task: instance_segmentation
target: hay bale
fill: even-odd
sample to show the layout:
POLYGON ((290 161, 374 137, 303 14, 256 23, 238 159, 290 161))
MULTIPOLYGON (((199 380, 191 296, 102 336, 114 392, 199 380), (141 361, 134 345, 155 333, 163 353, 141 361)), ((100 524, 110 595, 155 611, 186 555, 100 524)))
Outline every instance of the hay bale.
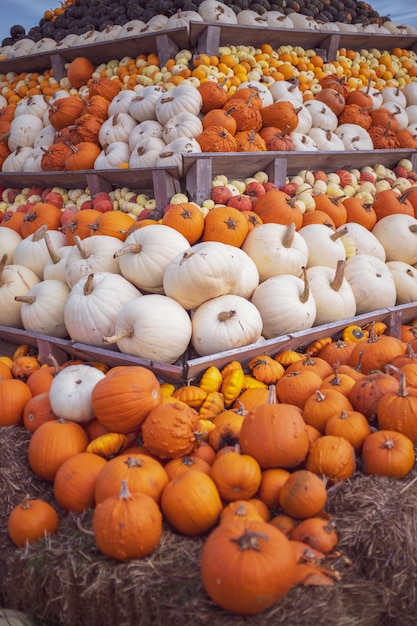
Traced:
POLYGON ((22 428, 0 428, 0 491, 4 505, 0 513, 0 545, 4 564, 0 571, 0 605, 29 613, 46 626, 60 624, 79 626, 92 623, 96 626, 156 626, 168 623, 189 623, 195 626, 263 626, 267 624, 301 626, 314 623, 327 626, 371 626, 408 624, 417 588, 413 583, 414 567, 417 557, 412 534, 415 525, 412 504, 417 486, 412 480, 393 481, 362 476, 359 472, 354 478, 330 489, 328 509, 335 519, 340 536, 340 549, 345 555, 335 561, 334 568, 341 573, 341 581, 330 587, 296 587, 271 608, 261 614, 249 617, 231 615, 213 604, 204 591, 200 575, 200 559, 204 538, 187 538, 175 533, 166 525, 158 549, 147 558, 126 563, 115 562, 100 553, 91 534, 92 510, 80 515, 61 511, 54 501, 52 485, 34 475, 27 463, 27 446, 31 435, 22 428), (8 537, 6 523, 9 512, 27 494, 48 500, 58 511, 60 522, 57 534, 24 549, 17 549, 8 537))

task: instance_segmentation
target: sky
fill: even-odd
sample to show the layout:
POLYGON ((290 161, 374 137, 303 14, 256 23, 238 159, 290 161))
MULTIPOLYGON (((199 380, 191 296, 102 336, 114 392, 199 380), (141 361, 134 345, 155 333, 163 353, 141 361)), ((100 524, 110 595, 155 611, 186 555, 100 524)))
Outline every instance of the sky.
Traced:
MULTIPOLYGON (((2 16, 0 26, 0 43, 4 38, 9 36, 10 27, 15 24, 20 24, 25 27, 27 32, 30 28, 39 24, 39 20, 42 18, 44 11, 55 8, 60 5, 58 0, 1 0, 2 16)), ((379 0, 375 0, 369 4, 381 15, 389 15, 391 20, 400 24, 404 23, 417 26, 417 3, 412 0, 379 0)))

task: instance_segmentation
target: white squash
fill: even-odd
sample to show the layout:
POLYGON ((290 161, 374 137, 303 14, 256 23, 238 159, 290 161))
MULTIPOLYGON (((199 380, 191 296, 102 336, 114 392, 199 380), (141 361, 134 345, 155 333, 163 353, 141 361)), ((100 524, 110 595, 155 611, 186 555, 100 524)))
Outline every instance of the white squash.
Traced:
POLYGON ((162 93, 156 102, 155 107, 155 113, 157 121, 164 125, 173 117, 178 114, 186 111, 197 116, 200 112, 202 104, 202 97, 199 91, 191 85, 184 82, 178 85, 164 93, 162 93))
POLYGON ((267 85, 259 81, 253 80, 244 81, 236 88, 239 90, 248 87, 254 89, 258 92, 263 104, 262 106, 268 106, 274 102, 270 89, 267 85))
POLYGON ((121 275, 108 272, 96 272, 81 278, 72 288, 66 303, 64 314, 65 325, 71 340, 95 346, 106 347, 102 337, 114 334, 116 316, 125 304, 142 295, 138 289, 121 275))
POLYGON ((403 214, 392 214, 384 217, 377 222, 372 230, 372 234, 376 237, 383 247, 385 251, 387 261, 401 261, 413 265, 417 263, 417 219, 411 216, 403 214))
POLYGON ((338 261, 342 260, 346 261, 346 251, 340 236, 347 233, 342 230, 335 232, 322 224, 309 224, 299 229, 298 233, 303 238, 307 245, 308 251, 308 261, 306 267, 309 267, 317 265, 330 267, 336 269, 338 261))
POLYGON ((164 87, 156 85, 149 85, 142 88, 131 101, 129 105, 128 112, 137 122, 142 122, 148 120, 156 120, 156 115, 155 110, 156 104, 162 94, 166 94, 166 90, 164 87))
POLYGON ((237 13, 237 20, 238 24, 246 25, 251 26, 257 26, 264 27, 268 26, 267 20, 264 15, 261 15, 257 12, 253 10, 249 9, 243 9, 237 13))
POLYGON ((237 284, 233 289, 231 293, 247 299, 250 299, 254 291, 259 284, 259 273, 255 262, 240 248, 236 248, 235 253, 234 253, 241 267, 241 273, 237 284))
POLYGON ((374 148, 372 138, 367 130, 357 124, 350 124, 346 123, 340 125, 336 128, 335 133, 342 141, 346 150, 350 151, 353 150, 373 150, 374 148))
POLYGON ((214 0, 204 0, 199 4, 198 11, 204 22, 235 24, 237 23, 237 17, 232 8, 225 4, 214 0))
POLYGON ((381 243, 373 233, 360 224, 353 222, 348 222, 337 229, 339 231, 343 229, 347 229, 347 236, 353 240, 356 248, 356 254, 366 254, 374 256, 385 262, 386 258, 386 253, 381 243))
POLYGON ((162 137, 163 141, 167 144, 180 137, 192 137, 197 138, 202 133, 203 129, 202 123, 199 117, 193 113, 185 111, 176 115, 163 125, 162 137))
POLYGON ((269 223, 261 225, 249 232, 242 246, 242 250, 254 261, 258 270, 260 283, 273 276, 284 274, 292 274, 299 277, 303 267, 307 265, 308 257, 308 247, 305 240, 295 229, 295 224, 285 225, 274 223, 269 223))
POLYGON ((417 301, 417 269, 411 265, 400 261, 388 261, 386 264, 390 270, 396 287, 396 304, 398 305, 412 303, 417 301))
POLYGON ((96 42, 100 42, 111 41, 117 39, 120 32, 122 26, 118 24, 112 24, 107 26, 102 30, 97 33, 95 40, 96 42))
POLYGON ((26 56, 30 54, 35 44, 35 41, 27 37, 23 37, 12 44, 9 49, 7 54, 7 58, 10 59, 23 56, 26 56))
POLYGON ((298 106, 294 104, 296 106, 297 110, 298 123, 296 127, 292 132, 296 132, 302 134, 307 134, 311 129, 313 124, 313 120, 309 109, 302 104, 298 106))
POLYGON ((406 107, 405 111, 408 117, 409 122, 408 126, 417 124, 417 103, 413 104, 411 104, 406 107))
POLYGON ((298 29, 307 30, 319 30, 319 26, 317 21, 313 17, 307 16, 301 13, 296 12, 292 12, 288 14, 288 16, 294 24, 294 28, 298 29))
POLYGON ((42 281, 43 277, 44 267, 49 258, 49 252, 44 237, 46 230, 53 246, 56 250, 67 244, 65 234, 57 230, 52 230, 48 231, 46 226, 42 226, 34 233, 22 239, 17 246, 14 253, 14 262, 18 264, 23 265, 31 269, 42 281))
POLYGON ((382 105, 385 109, 387 104, 394 104, 399 105, 400 108, 405 108, 407 105, 407 100, 406 96, 403 91, 399 86, 393 87, 386 86, 381 90, 382 100, 382 105))
POLYGON ((0 228, 0 259, 2 259, 4 255, 7 255, 6 264, 9 265, 13 263, 13 257, 15 249, 22 239, 22 236, 16 231, 12 229, 2 227, 4 228, 0 228))
POLYGON ((146 23, 139 19, 133 19, 124 24, 118 34, 117 38, 119 39, 127 37, 134 37, 140 35, 143 28, 145 27, 146 23))
POLYGON ((6 265, 7 255, 4 255, 0 261, 0 325, 16 328, 23 328, 21 317, 21 303, 15 300, 15 296, 25 295, 32 287, 40 281, 37 275, 27 267, 15 264, 6 265))
POLYGON ((22 147, 18 146, 17 148, 8 155, 4 161, 1 170, 3 173, 22 172, 24 167, 24 163, 31 157, 34 148, 30 146, 22 147))
POLYGON ((56 134, 56 129, 50 124, 45 125, 37 134, 34 140, 33 147, 36 148, 42 146, 46 148, 53 144, 56 134))
POLYGON ((45 114, 49 107, 48 103, 45 99, 43 95, 32 95, 32 96, 21 99, 16 105, 14 116, 15 117, 26 114, 36 115, 42 121, 45 114))
POLYGON ((403 86, 402 91, 406 98, 407 108, 412 105, 417 105, 417 86, 415 82, 410 82, 403 86))
POLYGON ((326 130, 313 126, 308 133, 308 135, 315 143, 319 151, 345 151, 345 147, 343 142, 336 134, 330 130, 326 130))
POLYGON ((236 247, 218 242, 200 242, 189 248, 172 259, 165 269, 163 280, 163 287, 166 295, 176 300, 187 310, 195 309, 208 299, 233 292, 240 283, 241 266, 240 261, 240 256, 236 251, 236 247))
POLYGON ((22 166, 22 172, 35 172, 39 173, 43 171, 42 168, 42 159, 44 155, 44 151, 43 147, 39 146, 40 147, 32 148, 31 152, 27 159, 24 162, 22 166))
POLYGON ((15 151, 19 146, 21 148, 26 147, 33 147, 36 136, 44 126, 42 119, 29 113, 24 113, 24 114, 14 117, 10 125, 8 141, 8 147, 11 152, 15 151))
POLYGON ((48 231, 44 235, 44 239, 46 244, 49 256, 44 266, 43 273, 43 279, 48 280, 53 279, 60 280, 66 284, 66 259, 73 247, 72 245, 65 245, 55 249, 49 236, 48 231))
POLYGON ((289 16, 284 14, 277 10, 269 10, 262 15, 266 18, 268 27, 283 28, 287 28, 291 29, 295 27, 292 21, 289 16))
POLYGON ((165 146, 156 161, 156 167, 177 167, 180 177, 183 173, 183 155, 188 154, 201 153, 201 147, 195 138, 187 137, 181 137, 176 139, 165 146))
POLYGON ((130 156, 130 150, 127 142, 118 141, 105 146, 95 161, 94 166, 94 170, 115 169, 119 168, 121 164, 129 162, 130 156))
POLYGON ((116 343, 121 352, 147 359, 151 361, 172 364, 186 351, 190 341, 192 332, 191 319, 183 307, 176 301, 168 296, 157 294, 150 294, 132 300, 121 309, 116 318, 114 335, 104 338, 105 343, 111 344, 116 343))
POLYGON ((328 130, 334 132, 338 125, 338 118, 328 105, 318 100, 307 100, 304 105, 310 113, 312 120, 312 127, 321 129, 326 131, 328 130))
POLYGON ((188 32, 190 28, 190 22, 200 22, 204 20, 197 11, 193 10, 186 10, 178 9, 176 13, 169 16, 164 26, 164 30, 176 28, 186 27, 188 32))
POLYGON ((356 313, 356 300, 352 289, 348 281, 344 276, 344 261, 340 261, 337 265, 335 272, 331 267, 317 266, 311 267, 307 269, 307 276, 310 288, 316 303, 316 315, 314 326, 323 325, 353 317, 356 313))
POLYGON ((98 138, 101 146, 109 145, 115 142, 123 142, 128 143, 130 133, 137 124, 137 122, 129 113, 117 113, 117 114, 110 116, 102 125, 99 132, 98 138))
POLYGON ((81 423, 91 420, 94 416, 91 399, 92 392, 95 386, 106 375, 98 368, 83 364, 77 364, 75 365, 69 365, 61 370, 53 379, 49 392, 49 397, 52 410, 58 417, 66 420, 81 423))
POLYGON ((409 125, 409 120, 406 108, 393 101, 387 101, 383 103, 383 107, 389 111, 394 115, 396 120, 398 123, 398 130, 406 129, 409 125))
POLYGON ((108 108, 108 117, 121 113, 129 114, 129 107, 132 100, 137 96, 137 92, 132 89, 122 89, 111 101, 108 108))
POLYGON ((297 107, 303 104, 303 94, 299 88, 298 84, 293 81, 284 80, 275 81, 270 87, 269 90, 273 98, 273 102, 285 100, 291 102, 297 107))
POLYGON ((94 235, 81 240, 77 235, 74 239, 75 243, 66 258, 66 281, 71 289, 80 278, 99 271, 121 274, 118 260, 114 258, 114 255, 121 247, 124 243, 115 237, 104 235, 94 235))
POLYGON ((68 336, 67 329, 64 320, 64 310, 70 291, 69 287, 61 281, 53 279, 41 281, 32 287, 25 295, 17 296, 15 299, 21 302, 21 317, 23 326, 25 330, 50 336, 60 338, 64 338, 68 336))
POLYGON ((306 274, 304 280, 296 276, 286 274, 272 277, 260 284, 255 291, 251 300, 260 312, 263 323, 262 335, 267 339, 293 333, 311 328, 314 323, 316 315, 316 305, 314 297, 309 289, 306 274))
POLYGON ((160 224, 156 225, 150 225, 136 230, 129 235, 114 256, 117 258, 122 276, 138 288, 146 292, 163 294, 163 279, 166 268, 172 259, 188 250, 190 246, 188 241, 181 233, 168 226, 160 224))
POLYGON ((161 138, 143 135, 139 138, 131 151, 129 159, 129 167, 132 169, 137 168, 137 169, 156 166, 157 160, 161 153, 165 149, 166 145, 161 138))
POLYGON ((198 355, 202 356, 234 349, 257 342, 261 336, 263 324, 261 316, 255 305, 248 300, 236 295, 228 294, 211 299, 200 305, 192 315, 192 335, 191 342, 198 355))
POLYGON ((148 137, 153 137, 157 138, 162 139, 162 135, 163 127, 160 123, 155 120, 145 120, 147 121, 140 122, 132 131, 129 137, 129 146, 130 150, 133 150, 137 143, 142 140, 148 137))
POLYGON ((294 131, 292 131, 289 135, 293 142, 294 143, 295 151, 299 152, 300 151, 318 151, 317 145, 313 138, 310 135, 301 133, 294 131))
POLYGON ((384 262, 372 255, 360 254, 356 254, 347 260, 345 266, 345 277, 352 289, 355 296, 356 306, 356 314, 358 315, 389 307, 394 306, 396 301, 396 289, 392 273, 384 262))

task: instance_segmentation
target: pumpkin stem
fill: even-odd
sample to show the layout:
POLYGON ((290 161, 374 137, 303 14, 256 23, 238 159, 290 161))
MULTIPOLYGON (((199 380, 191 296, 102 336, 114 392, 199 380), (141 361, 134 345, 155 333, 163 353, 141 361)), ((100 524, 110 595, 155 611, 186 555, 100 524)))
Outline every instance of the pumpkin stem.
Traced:
POLYGON ((236 316, 237 313, 236 310, 231 310, 227 311, 223 311, 218 314, 217 318, 219 322, 225 322, 231 319, 236 316))
POLYGON ((277 399, 276 390, 276 386, 271 384, 271 385, 268 386, 268 396, 267 403, 270 404, 276 404, 277 399))
POLYGON ((326 398, 326 397, 320 389, 316 389, 315 393, 316 395, 316 400, 317 402, 321 402, 325 400, 326 398))
POLYGON ((142 250, 143 246, 138 243, 130 243, 132 244, 127 244, 125 245, 113 254, 113 258, 117 258, 123 255, 124 254, 129 254, 127 253, 135 254, 140 253, 142 250))
POLYGON ((338 291, 341 287, 343 283, 344 275, 344 267, 345 263, 344 260, 340 259, 337 262, 337 264, 334 278, 333 279, 330 284, 330 286, 333 290, 338 291))
POLYGON ((330 234, 330 238, 332 241, 336 241, 348 233, 348 229, 347 226, 345 226, 339 230, 335 231, 331 236, 330 234))
POLYGON ((291 222, 287 227, 282 243, 284 248, 291 248, 294 238, 296 230, 296 227, 295 222, 291 222))
POLYGON ((90 274, 89 274, 86 281, 84 285, 84 294, 85 296, 90 295, 93 291, 93 286, 94 274, 92 273, 90 274))
POLYGON ((307 276, 307 272, 305 267, 302 267, 303 276, 304 282, 304 288, 303 292, 300 297, 300 302, 303 304, 307 302, 309 298, 310 292, 310 290, 307 276))
POLYGON ((77 235, 75 235, 74 238, 74 243, 76 246, 82 258, 85 259, 89 258, 89 255, 83 246, 81 238, 77 235))
POLYGON ((32 304, 35 303, 36 299, 36 297, 34 296, 22 295, 24 296, 15 296, 14 299, 16 301, 28 304, 32 304))
POLYGON ((404 398, 408 396, 409 395, 407 391, 406 384, 406 377, 404 373, 403 372, 399 372, 399 387, 398 394, 397 392, 398 397, 404 398))
POLYGON ((121 482, 121 487, 119 495, 120 500, 121 499, 128 499, 131 497, 131 493, 129 491, 128 486, 127 479, 122 479, 121 482))
POLYGON ((259 544, 259 540, 263 539, 267 541, 269 539, 267 535, 245 529, 244 533, 240 537, 232 538, 231 541, 237 544, 240 551, 247 550, 253 550, 259 552, 261 549, 259 544))
POLYGON ((53 246, 51 239, 48 233, 46 231, 43 236, 49 255, 53 263, 56 264, 60 261, 60 258, 55 249, 53 246))
POLYGON ((3 276, 4 270, 7 264, 8 256, 8 254, 4 254, 1 259, 0 262, 0 288, 3 284, 3 276))
POLYGON ((132 328, 128 328, 124 330, 119 332, 119 333, 112 336, 102 338, 102 341, 109 344, 116 343, 122 339, 127 337, 132 338, 134 335, 134 329, 132 328))

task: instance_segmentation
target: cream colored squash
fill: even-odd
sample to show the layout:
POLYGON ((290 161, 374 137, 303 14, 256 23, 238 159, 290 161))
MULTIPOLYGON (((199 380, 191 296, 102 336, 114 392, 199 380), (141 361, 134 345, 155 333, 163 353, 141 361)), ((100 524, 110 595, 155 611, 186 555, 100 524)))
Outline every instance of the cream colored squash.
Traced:
POLYGON ((328 129, 327 130, 317 127, 313 126, 307 134, 313 140, 317 147, 319 151, 344 151, 346 150, 343 142, 337 134, 328 129))
POLYGON ((346 250, 340 238, 346 232, 341 229, 337 233, 322 224, 309 224, 299 229, 298 233, 304 240, 308 249, 308 257, 307 268, 315 265, 331 267, 336 270, 337 262, 341 260, 346 261, 346 250))
POLYGON ((316 301, 316 315, 314 326, 327 324, 350 318, 356 315, 356 301, 352 288, 344 276, 344 261, 341 261, 337 264, 336 271, 332 268, 323 266, 315 266, 307 269, 307 276, 311 291, 316 301))
POLYGON ((73 246, 71 245, 64 245, 57 249, 53 245, 48 232, 44 233, 44 239, 46 244, 49 256, 44 266, 43 273, 43 279, 48 280, 53 279, 60 280, 66 284, 66 259, 73 246))
POLYGON ((355 150, 374 150, 373 142, 369 133, 369 132, 357 124, 350 124, 346 123, 338 126, 335 131, 336 136, 342 140, 346 150, 350 151, 355 150))
POLYGON ((23 328, 21 317, 21 303, 15 300, 15 296, 25 295, 36 283, 41 282, 37 275, 27 267, 15 264, 6 265, 7 259, 7 253, 0 260, 0 325, 16 328, 23 328))
POLYGON ((162 138, 166 144, 168 144, 178 138, 183 137, 192 137, 197 138, 202 133, 203 129, 202 123, 199 117, 193 113, 185 111, 176 115, 164 124, 162 134, 162 138))
POLYGON ((67 365, 55 376, 50 387, 49 396, 51 407, 54 413, 60 418, 70 421, 81 423, 91 420, 94 416, 91 399, 91 395, 94 388, 97 383, 106 375, 98 368, 83 364, 67 365))
POLYGON ((163 280, 163 287, 166 295, 176 300, 187 310, 195 309, 208 299, 233 292, 239 286, 241 272, 240 255, 235 253, 236 247, 218 242, 202 242, 194 245, 172 259, 165 269, 163 280))
POLYGON ((131 101, 137 96, 137 92, 132 89, 122 89, 111 101, 108 108, 108 116, 110 117, 117 114, 122 113, 128 114, 131 101))
POLYGON ((376 237, 383 247, 385 251, 387 261, 401 261, 413 265, 417 263, 417 219, 412 216, 401 214, 393 214, 378 220, 372 230, 372 234, 376 237))
POLYGON ((129 160, 129 167, 132 169, 136 168, 137 169, 149 167, 154 167, 156 164, 159 156, 166 146, 165 142, 160 138, 143 135, 136 143, 131 152, 129 160))
POLYGON ((396 304, 399 305, 417 302, 417 269, 411 265, 400 261, 388 261, 386 264, 390 270, 396 287, 396 304))
POLYGON ((304 106, 309 110, 312 120, 312 127, 321 129, 325 131, 328 130, 334 132, 338 125, 338 118, 328 105, 321 101, 312 99, 305 102, 304 106))
POLYGON ((217 2, 214 0, 204 0, 199 4, 198 11, 204 21, 207 22, 233 24, 237 24, 237 17, 231 7, 221 2, 217 2))
POLYGON ((0 230, 0 260, 4 255, 8 255, 7 256, 6 264, 9 265, 13 263, 13 257, 15 249, 22 239, 22 236, 18 232, 6 227, 2 227, 0 230))
POLYGON ((190 342, 192 331, 191 320, 189 315, 179 303, 168 296, 157 294, 150 294, 132 300, 121 309, 116 318, 114 335, 104 338, 105 343, 111 344, 116 343, 121 352, 143 358, 151 361, 172 364, 184 353, 190 342))
POLYGON ((396 290, 395 283, 390 270, 384 262, 377 258, 371 255, 361 254, 356 254, 347 260, 345 266, 345 277, 352 289, 355 296, 356 304, 356 314, 358 315, 389 307, 394 306, 396 301, 396 290))
POLYGON ((260 283, 273 276, 284 274, 300 275, 303 266, 307 266, 308 256, 308 247, 306 241, 295 229, 295 224, 285 225, 273 223, 269 223, 261 225, 249 232, 242 246, 242 250, 254 261, 258 270, 260 283))
POLYGON ((35 285, 24 295, 15 297, 21 304, 21 317, 23 326, 25 330, 50 336, 60 338, 64 338, 68 336, 67 329, 64 320, 64 310, 70 291, 68 286, 61 281, 54 279, 40 281, 35 285))
POLYGON ((116 274, 121 274, 118 260, 113 256, 121 247, 124 243, 115 237, 104 235, 94 235, 81 240, 77 235, 74 239, 75 243, 66 258, 66 281, 71 289, 79 279, 92 273, 99 271, 110 272, 116 274))
POLYGON ((44 127, 43 121, 38 117, 29 113, 25 113, 13 118, 10 127, 8 141, 8 147, 11 152, 15 151, 18 147, 22 148, 27 147, 33 147, 35 139, 40 130, 44 127))
POLYGON ((72 288, 66 303, 64 314, 65 324, 70 338, 75 341, 101 347, 106 347, 103 341, 103 337, 113 334, 116 316, 123 306, 132 300, 141 296, 141 292, 131 283, 121 275, 108 272, 96 272, 81 278, 72 288))
POLYGON ((129 147, 132 151, 138 143, 146 138, 150 138, 154 137, 157 138, 162 139, 162 135, 163 127, 160 123, 155 120, 146 120, 139 123, 132 131, 129 137, 129 147))
POLYGON ((117 114, 110 116, 102 125, 100 129, 98 138, 101 146, 109 145, 115 142, 123 142, 128 143, 130 133, 137 124, 137 122, 129 113, 117 113, 117 114))
POLYGON ((253 295, 251 301, 258 309, 261 315, 263 323, 262 335, 267 339, 281 336, 311 328, 315 322, 316 312, 316 305, 314 297, 309 288, 306 274, 303 279, 293 275, 286 274, 269 278, 258 286, 253 295))
POLYGON ((95 161, 94 166, 94 170, 115 169, 119 168, 121 164, 129 162, 130 156, 130 150, 127 142, 122 141, 118 141, 105 146, 95 161))
POLYGON ((274 101, 290 101, 297 107, 303 104, 303 94, 299 87, 297 83, 291 81, 285 80, 280 80, 275 82, 270 86, 269 90, 272 95, 274 101))
POLYGON ((150 85, 142 88, 130 102, 128 112, 138 123, 148 120, 157 120, 155 111, 156 105, 161 95, 166 93, 166 89, 164 87, 156 85, 150 85))
POLYGON ((189 84, 182 83, 160 95, 155 105, 155 112, 156 118, 163 126, 173 117, 178 114, 186 111, 194 114, 198 116, 200 112, 202 104, 202 97, 199 91, 189 84))
POLYGON ((192 336, 191 340, 194 350, 201 356, 231 350, 257 342, 262 334, 263 322, 259 311, 253 303, 246 299, 236 295, 228 294, 211 299, 200 305, 192 315, 192 336))
POLYGON ((34 233, 22 239, 16 247, 14 254, 14 262, 18 264, 23 265, 31 269, 42 281, 43 277, 44 267, 49 258, 49 252, 44 237, 46 231, 55 250, 67 244, 65 234, 57 230, 47 230, 47 226, 42 226, 34 233))
POLYGON ((30 146, 22 147, 19 146, 7 156, 3 163, 1 171, 4 173, 23 172, 24 164, 31 156, 34 148, 30 146))
POLYGON ((235 256, 237 256, 237 260, 240 264, 241 268, 240 276, 237 284, 234 288, 231 293, 247 299, 250 299, 254 291, 259 284, 259 273, 255 262, 240 248, 236 247, 235 256))
POLYGON ((188 250, 190 246, 188 240, 180 233, 171 227, 160 224, 154 224, 136 230, 128 236, 123 244, 115 254, 119 264, 121 275, 139 289, 151 293, 164 294, 163 280, 166 267, 174 258, 188 250))
POLYGON ((336 230, 338 231, 347 229, 347 236, 353 239, 356 249, 356 254, 368 254, 376 257, 385 262, 386 258, 386 254, 382 245, 374 234, 363 226, 355 222, 348 222, 336 230))

